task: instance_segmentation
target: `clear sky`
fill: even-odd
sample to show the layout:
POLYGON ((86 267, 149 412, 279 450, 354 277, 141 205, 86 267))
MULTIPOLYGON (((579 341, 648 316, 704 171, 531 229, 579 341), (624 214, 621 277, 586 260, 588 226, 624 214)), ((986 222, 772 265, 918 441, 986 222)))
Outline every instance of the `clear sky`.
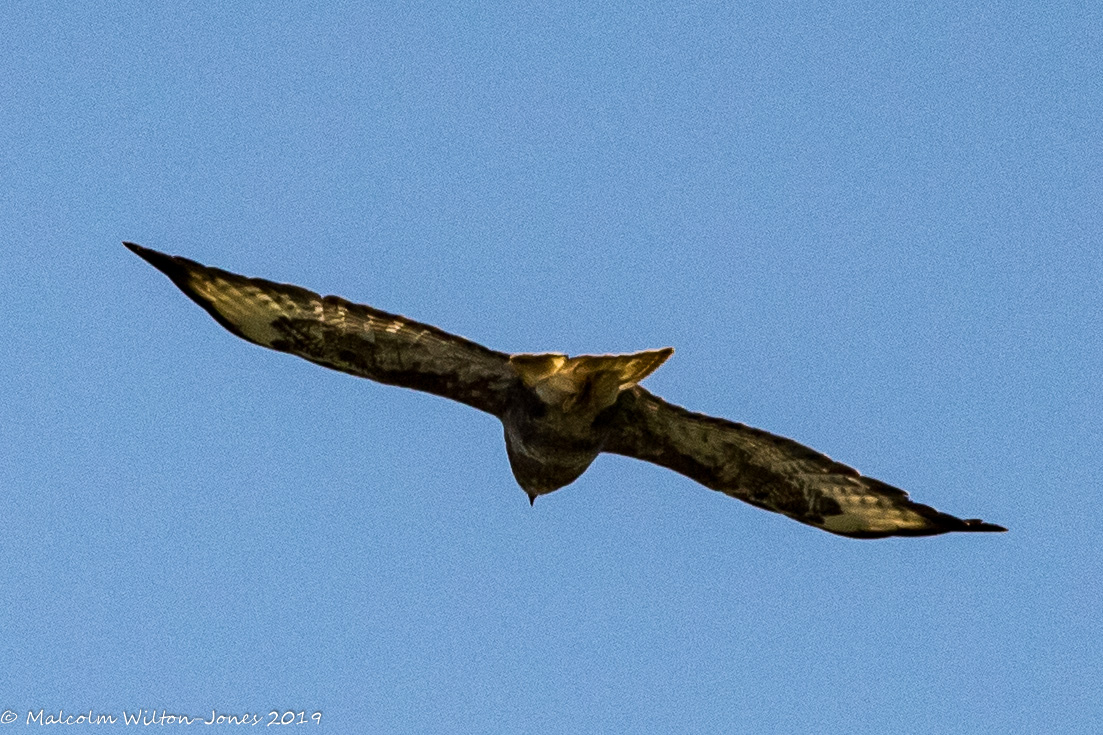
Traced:
POLYGON ((1103 565, 1099 468, 1103 455, 1103 6, 1091 2, 906 4, 491 2, 471 3, 219 3, 5 4, 0 83, 0 306, 7 334, 0 355, 0 703, 25 731, 27 712, 113 714, 145 709, 199 717, 292 710, 323 717, 295 731, 407 733, 794 732, 911 733, 1100 732, 1103 727, 1103 565), (839 538, 753 508, 655 466, 605 455, 576 483, 530 505, 511 477, 498 422, 460 404, 339 374, 237 340, 119 243, 125 239, 238 272, 297 284, 417 318, 504 351, 619 352, 673 345, 678 351, 646 384, 669 401, 795 438, 947 512, 1007 525, 1010 533, 862 542, 839 538))

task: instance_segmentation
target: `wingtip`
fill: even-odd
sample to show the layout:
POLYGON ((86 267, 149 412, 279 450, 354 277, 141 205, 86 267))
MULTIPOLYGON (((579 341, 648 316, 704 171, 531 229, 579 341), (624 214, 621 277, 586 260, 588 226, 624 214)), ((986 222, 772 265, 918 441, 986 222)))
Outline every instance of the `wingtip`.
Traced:
POLYGON ((179 279, 190 261, 141 246, 129 241, 123 241, 123 245, 148 263, 162 272, 179 285, 183 287, 179 279))
POLYGON ((966 527, 963 530, 971 532, 996 532, 1003 533, 1009 530, 1005 527, 991 523, 987 523, 980 519, 965 519, 964 523, 966 527))
POLYGON ((170 257, 153 250, 141 246, 133 242, 127 241, 123 241, 123 245, 132 252, 148 262, 152 264, 159 258, 167 258, 170 257))

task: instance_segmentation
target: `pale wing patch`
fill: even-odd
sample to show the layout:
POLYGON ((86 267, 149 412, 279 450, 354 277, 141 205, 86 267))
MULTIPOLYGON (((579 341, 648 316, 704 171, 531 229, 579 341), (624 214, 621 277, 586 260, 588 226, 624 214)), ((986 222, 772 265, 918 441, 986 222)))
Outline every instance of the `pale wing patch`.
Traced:
POLYGON ((862 532, 883 533, 910 530, 921 530, 929 527, 931 521, 915 511, 887 497, 880 496, 861 487, 860 483, 855 482, 856 487, 846 487, 834 486, 820 490, 837 502, 842 513, 835 515, 826 515, 820 524, 824 529, 838 533, 858 533, 862 532))
MULTIPOLYGON (((283 335, 272 324, 279 317, 301 318, 314 315, 314 309, 308 314, 297 302, 278 292, 266 291, 247 283, 236 283, 217 277, 210 278, 198 273, 191 273, 189 283, 192 289, 241 332, 243 336, 262 345, 269 346, 283 335)), ((317 304, 319 312, 322 304, 317 304)))

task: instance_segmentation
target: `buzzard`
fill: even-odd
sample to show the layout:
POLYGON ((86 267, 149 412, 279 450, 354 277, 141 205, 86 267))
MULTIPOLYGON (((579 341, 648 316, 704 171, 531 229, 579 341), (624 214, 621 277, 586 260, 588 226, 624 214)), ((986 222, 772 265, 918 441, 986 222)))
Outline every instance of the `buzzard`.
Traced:
POLYGON ((503 424, 507 454, 514 476, 531 501, 575 481, 602 451, 637 458, 681 473, 706 487, 832 533, 853 538, 935 535, 950 532, 1003 532, 1006 528, 976 519, 964 520, 912 501, 904 491, 865 476, 797 442, 737 423, 692 412, 664 401, 638 384, 673 354, 671 347, 623 355, 505 354, 436 328, 333 296, 322 296, 301 287, 246 277, 125 242, 125 246, 159 270, 230 332, 257 345, 297 355, 320 365, 379 382, 424 391, 466 404, 497 417, 503 424))

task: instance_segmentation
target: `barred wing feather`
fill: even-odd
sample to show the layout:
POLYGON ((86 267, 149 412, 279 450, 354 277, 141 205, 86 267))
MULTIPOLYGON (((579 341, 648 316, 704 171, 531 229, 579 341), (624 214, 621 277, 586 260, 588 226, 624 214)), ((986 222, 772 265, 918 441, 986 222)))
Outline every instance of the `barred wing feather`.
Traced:
POLYGON ((1003 527, 973 519, 963 520, 910 500, 906 492, 874 479, 861 476, 857 471, 792 440, 734 422, 692 412, 669 403, 638 386, 621 394, 605 451, 640 459, 674 470, 706 486, 756 506, 833 533, 856 538, 880 538, 890 536, 924 536, 956 531, 1006 531, 1003 527))
POLYGON ((326 367, 384 383, 421 390, 461 402, 497 416, 503 413, 510 388, 517 380, 506 355, 437 328, 333 296, 323 296, 297 286, 237 275, 177 256, 170 256, 128 242, 124 245, 169 277, 181 290, 233 334, 261 346, 289 353, 326 367))

